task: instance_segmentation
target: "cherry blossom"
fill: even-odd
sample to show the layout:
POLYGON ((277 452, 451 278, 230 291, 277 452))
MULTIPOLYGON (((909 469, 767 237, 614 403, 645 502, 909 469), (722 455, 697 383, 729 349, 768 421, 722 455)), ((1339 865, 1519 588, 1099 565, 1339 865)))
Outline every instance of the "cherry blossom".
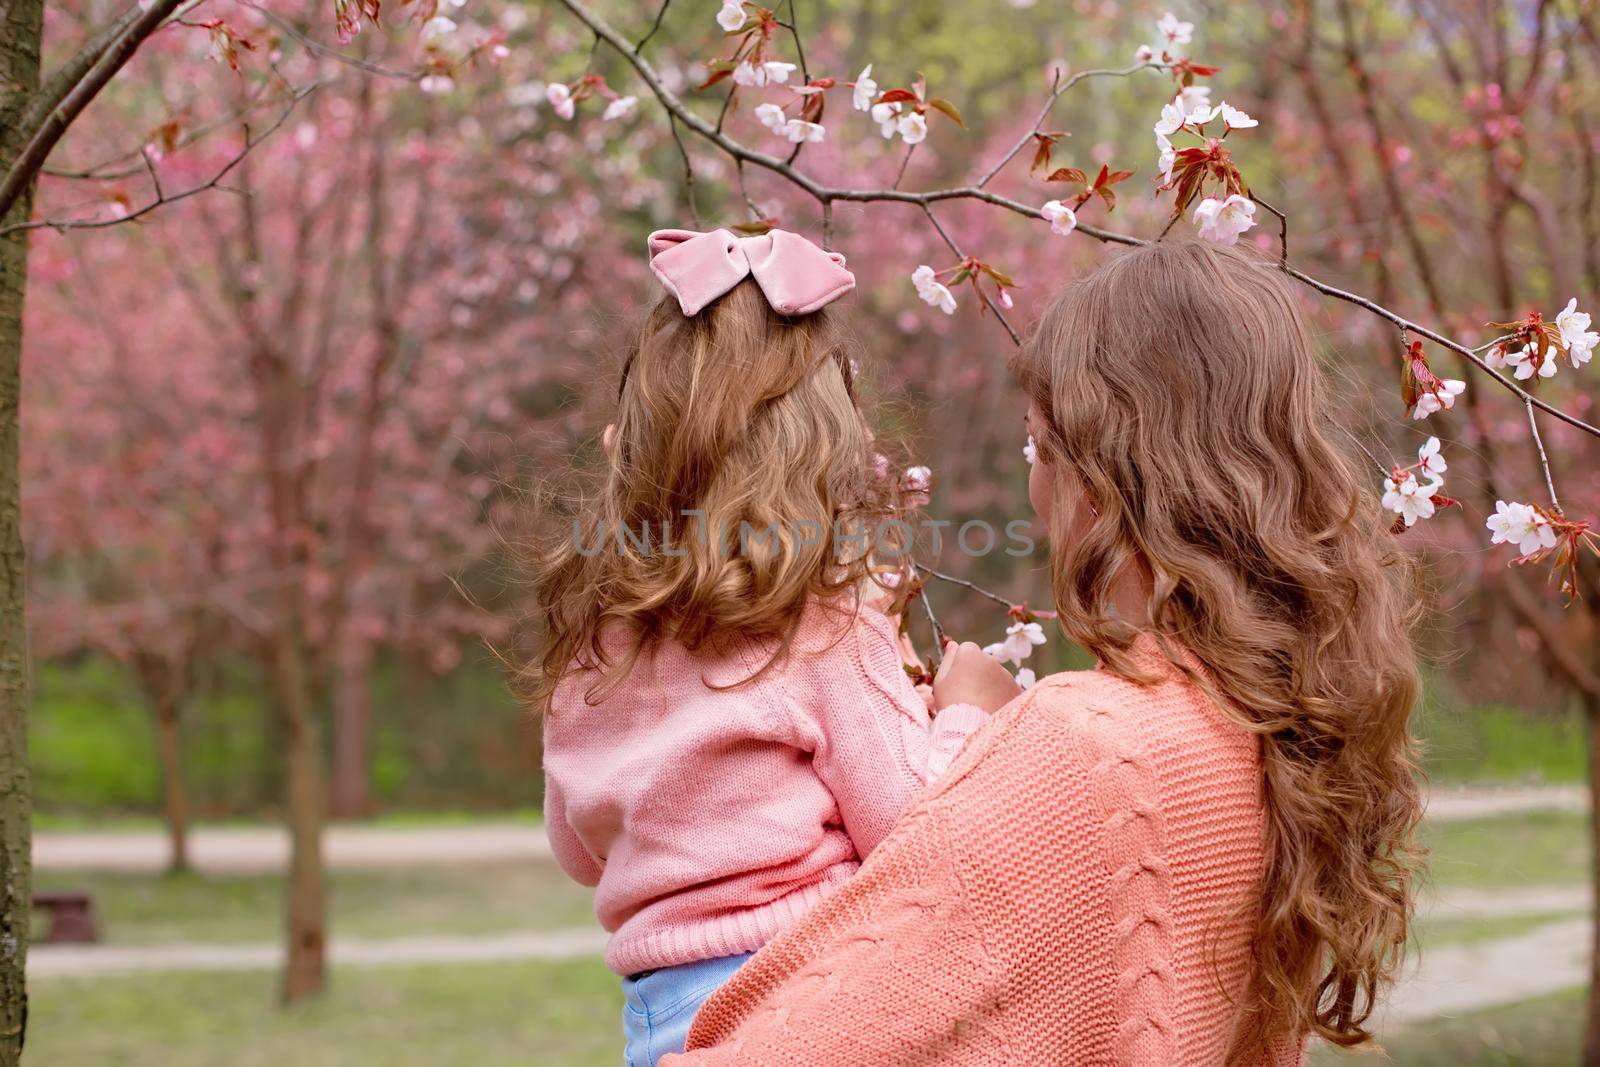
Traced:
POLYGON ((927 135, 927 126, 925 117, 920 113, 913 111, 901 115, 897 122, 897 130, 907 145, 914 145, 923 141, 927 135))
POLYGON ((1076 228, 1077 222, 1076 215, 1072 208, 1058 200, 1052 200, 1045 203, 1041 209, 1042 216, 1050 222, 1052 232, 1061 235, 1068 235, 1076 228))
POLYGON ((737 0, 725 0, 717 16, 717 22, 724 31, 731 33, 739 29, 744 23, 746 18, 742 3, 737 0))
POLYGON ((1465 381, 1454 379, 1439 380, 1437 390, 1421 392, 1410 414, 1413 419, 1422 419, 1441 410, 1453 408, 1455 398, 1466 389, 1465 381))
POLYGON ((896 123, 901 107, 899 103, 879 103, 872 106, 870 113, 871 119, 879 124, 880 132, 884 139, 889 139, 895 136, 897 129, 896 123))
POLYGON ((1492 533, 1491 544, 1516 544, 1520 555, 1526 556, 1542 550, 1555 547, 1558 539, 1550 524, 1536 508, 1527 504, 1497 500, 1495 514, 1486 519, 1486 526, 1492 533))
POLYGON ((1568 356, 1575 367, 1586 363, 1591 357, 1593 351, 1600 342, 1600 334, 1590 330, 1591 314, 1577 311, 1577 299, 1571 298, 1563 311, 1556 316, 1555 323, 1562 343, 1566 346, 1568 356))
POLYGON ((1026 461, 1030 466, 1034 465, 1037 461, 1037 447, 1035 439, 1029 433, 1023 450, 1023 454, 1026 461))
POLYGON ((1419 449, 1418 454, 1419 465, 1423 471, 1436 477, 1442 476, 1449 469, 1440 449, 1440 442, 1438 438, 1430 436, 1419 449))
POLYGON ((1253 118, 1241 110, 1231 106, 1226 101, 1222 101, 1217 107, 1216 111, 1229 129, 1245 129, 1259 126, 1259 121, 1253 118))
POLYGON ((1174 135, 1184 126, 1187 115, 1180 98, 1176 98, 1163 106, 1160 118, 1153 128, 1159 148, 1167 149, 1171 147, 1169 138, 1174 135))
POLYGON ((424 23, 419 35, 421 41, 426 42, 449 36, 458 30, 458 25, 452 19, 442 15, 436 15, 424 23))
POLYGON ((1505 363, 1513 369, 1513 376, 1518 380, 1528 380, 1536 375, 1541 378, 1553 377, 1558 370, 1556 360, 1551 356, 1542 356, 1535 345, 1530 344, 1515 351, 1507 352, 1504 357, 1505 363))
POLYGON ((575 112, 575 107, 569 87, 565 84, 559 83, 550 83, 546 88, 545 92, 546 98, 558 116, 569 121, 573 119, 575 112))
POLYGON ((602 119, 607 121, 625 118, 635 110, 637 102, 636 97, 630 95, 617 98, 609 103, 602 114, 602 119))
POLYGON ((760 87, 770 84, 783 84, 787 82, 790 75, 796 68, 795 64, 776 61, 766 61, 758 64, 746 59, 735 67, 732 73, 732 79, 737 85, 745 87, 760 87))
POLYGON ((938 308, 948 314, 953 314, 957 305, 953 295, 949 289, 937 280, 936 273, 932 267, 927 265, 919 265, 912 275, 912 280, 920 298, 929 305, 938 308))
MULTIPOLYGON (((418 87, 422 92, 435 95, 449 92, 455 88, 455 82, 450 76, 442 74, 430 74, 421 78, 418 82, 418 87)), ((570 119, 571 106, 569 101, 567 105, 567 112, 562 115, 570 119)), ((562 113, 558 106, 557 113, 562 113)))
POLYGON ((1039 622, 1018 620, 1008 627, 1005 638, 1000 642, 985 646, 983 651, 1003 663, 1013 663, 1020 666, 1024 660, 1030 656, 1034 646, 1046 644, 1046 637, 1039 622))
POLYGON ((1211 89, 1207 86, 1190 85, 1181 89, 1176 98, 1178 106, 1186 115, 1209 107, 1211 89))
POLYGON ((1033 687, 1036 683, 1036 674, 1031 668, 1023 667, 1017 670, 1014 677, 1020 689, 1027 690, 1033 687))
POLYGON ((1153 48, 1148 45, 1140 45, 1135 52, 1135 63, 1148 63, 1153 59, 1155 54, 1153 48))
POLYGON ((1412 526, 1420 519, 1431 517, 1435 513, 1434 492, 1442 483, 1435 482, 1421 483, 1412 471, 1396 471, 1400 478, 1386 478, 1383 483, 1385 492, 1381 500, 1383 507, 1402 516, 1406 527, 1412 526))
POLYGON ((767 129, 777 134, 782 134, 788 119, 784 109, 773 102, 759 104, 754 110, 754 114, 767 129))
POLYGON ((820 124, 796 118, 788 120, 783 127, 782 133, 789 141, 796 144, 821 142, 825 136, 825 128, 820 124))
POLYGON ((902 480, 903 487, 909 492, 916 493, 926 493, 931 489, 932 471, 928 466, 916 465, 907 468, 904 472, 902 480))
POLYGON ((873 107, 873 102, 878 94, 878 86, 871 76, 872 70, 872 64, 868 64, 857 77, 852 87, 852 104, 854 109, 858 111, 870 111, 873 107))
POLYGON ((1239 235, 1255 226, 1255 203, 1247 198, 1238 194, 1232 194, 1224 200, 1208 197, 1195 209, 1193 219, 1198 228, 1198 237, 1224 245, 1232 245, 1237 242, 1239 235))
POLYGON ((1194 23, 1181 21, 1171 12, 1167 12, 1158 20, 1157 27, 1168 43, 1176 46, 1191 43, 1194 27, 1194 23))

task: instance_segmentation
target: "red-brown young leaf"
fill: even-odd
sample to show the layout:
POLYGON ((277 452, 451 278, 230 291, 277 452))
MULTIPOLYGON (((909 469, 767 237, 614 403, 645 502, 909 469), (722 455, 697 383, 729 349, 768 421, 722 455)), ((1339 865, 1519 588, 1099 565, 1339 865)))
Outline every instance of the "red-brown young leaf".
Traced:
POLYGON ((912 85, 916 98, 919 102, 926 99, 926 79, 920 72, 912 85))
POLYGON ((1124 181, 1133 176, 1135 170, 1121 170, 1112 172, 1106 177, 1105 184, 1110 185, 1116 184, 1124 181))
POLYGON ((939 111, 949 117, 959 126, 964 129, 965 123, 958 109, 950 102, 942 98, 934 98, 929 101, 927 106, 939 111))
POLYGON ((880 97, 878 103, 897 103, 914 102, 919 99, 916 95, 908 90, 895 88, 885 91, 880 97))
POLYGON ((730 77, 732 72, 731 66, 728 68, 714 70, 712 74, 702 83, 696 87, 698 91, 703 91, 730 77))
POLYGON ((1087 175, 1081 169, 1073 167, 1064 167, 1051 172, 1045 180, 1049 182, 1068 182, 1088 185, 1087 175))
POLYGON ((1093 191, 1104 201, 1107 212, 1114 211, 1116 204, 1116 194, 1109 186, 1099 188, 1093 191))
POLYGON ((1435 494, 1431 497, 1431 501, 1436 508, 1461 507, 1460 502, 1453 498, 1439 494, 1435 494))

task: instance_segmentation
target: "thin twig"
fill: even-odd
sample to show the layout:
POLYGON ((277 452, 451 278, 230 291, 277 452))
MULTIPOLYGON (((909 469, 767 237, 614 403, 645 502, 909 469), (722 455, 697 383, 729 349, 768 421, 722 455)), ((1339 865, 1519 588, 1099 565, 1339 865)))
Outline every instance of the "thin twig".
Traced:
POLYGON ((164 194, 152 164, 150 170, 155 189, 155 199, 141 208, 119 217, 107 219, 43 219, 0 227, 0 237, 15 232, 39 229, 50 229, 60 232, 82 229, 99 229, 133 222, 165 205, 169 205, 213 189, 234 192, 241 191, 222 184, 222 180, 242 162, 248 154, 284 124, 300 101, 326 83, 315 83, 296 93, 282 113, 261 134, 252 136, 248 123, 244 127, 245 143, 208 181, 169 195, 164 194))
POLYGON ((237 0, 241 5, 255 11, 270 23, 313 53, 375 76, 410 82, 420 81, 426 74, 425 70, 408 71, 384 66, 349 54, 340 49, 328 46, 305 34, 296 26, 276 13, 252 0, 237 0))
POLYGON ((1543 441, 1537 425, 1533 404, 1525 402, 1524 405, 1531 434, 1534 441, 1553 509, 1558 515, 1562 513, 1562 507, 1554 485, 1551 468, 1543 441))
POLYGON ((908 145, 891 188, 898 189, 907 171, 909 162, 917 147, 915 144, 908 145))
MULTIPOLYGON (((1009 611, 1022 607, 1003 596, 965 579, 950 575, 929 567, 921 567, 923 573, 949 583, 961 586, 1005 607, 1009 611)), ((1057 617, 1057 613, 1052 611, 1039 611, 1029 608, 1028 613, 1039 618, 1052 619, 1057 617)))
MULTIPOLYGON (((997 302, 979 286, 974 285, 980 296, 995 315, 1014 343, 1020 347, 1021 341, 1020 335, 1005 317, 997 302)), ((965 260, 965 255, 939 221, 930 206, 923 205, 924 213, 939 235, 958 260, 965 260)))
POLYGON ((644 48, 660 29, 665 15, 672 0, 663 0, 650 29, 635 45, 635 50, 642 53, 644 48))
MULTIPOLYGON (((933 651, 935 667, 942 663, 945 632, 934 611, 924 581, 918 590, 917 595, 921 602, 931 627, 933 635, 933 651)), ((918 569, 915 563, 910 564, 912 580, 918 580, 918 569)))
POLYGON ((669 113, 669 127, 674 141, 682 157, 684 168, 685 193, 694 227, 697 230, 701 228, 701 220, 696 201, 696 181, 689 152, 679 132, 677 118, 669 113))
POLYGON ((1289 251, 1288 238, 1288 220, 1286 214, 1252 192, 1249 198, 1278 218, 1280 225, 1280 247, 1279 268, 1287 268, 1289 251))

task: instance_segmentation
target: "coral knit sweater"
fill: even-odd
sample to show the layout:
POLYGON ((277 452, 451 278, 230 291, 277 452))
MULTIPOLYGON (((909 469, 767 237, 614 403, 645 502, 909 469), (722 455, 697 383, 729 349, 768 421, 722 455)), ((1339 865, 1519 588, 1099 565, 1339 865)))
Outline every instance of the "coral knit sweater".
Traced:
MULTIPOLYGON (((1230 721, 1163 661, 1164 681, 1146 689, 1101 670, 1051 676, 995 715, 846 884, 758 953, 700 1008, 684 1055, 663 1058, 666 1065, 1071 1065, 1075 1067, 1205 1067, 1227 1063, 1252 970, 1251 947, 1263 868, 1264 812, 1257 740, 1230 721)), ((1264 1051, 1232 1062, 1279 1067, 1303 1062, 1302 1037, 1285 1030, 1264 1051)), ((1141 655, 1156 665, 1153 645, 1141 644, 1141 655)))
POLYGON ((902 667, 894 625, 868 606, 846 612, 814 604, 805 612, 788 654, 763 671, 776 647, 741 639, 724 655, 693 654, 669 641, 641 659, 620 685, 592 707, 584 701, 595 674, 576 671, 557 689, 545 726, 546 825, 555 856, 570 876, 596 889, 596 915, 611 935, 605 962, 618 975, 754 951, 847 880, 931 779, 948 766, 962 744, 989 716, 978 707, 956 705, 933 720, 902 667))

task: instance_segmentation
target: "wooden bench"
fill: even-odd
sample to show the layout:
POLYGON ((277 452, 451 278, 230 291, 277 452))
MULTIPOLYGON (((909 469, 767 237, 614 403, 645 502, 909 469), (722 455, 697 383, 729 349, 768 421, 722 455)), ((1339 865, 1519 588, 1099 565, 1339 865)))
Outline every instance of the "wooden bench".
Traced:
POLYGON ((47 911, 51 917, 45 943, 94 943, 98 938, 91 897, 87 893, 72 892, 37 893, 33 897, 33 907, 47 911))

